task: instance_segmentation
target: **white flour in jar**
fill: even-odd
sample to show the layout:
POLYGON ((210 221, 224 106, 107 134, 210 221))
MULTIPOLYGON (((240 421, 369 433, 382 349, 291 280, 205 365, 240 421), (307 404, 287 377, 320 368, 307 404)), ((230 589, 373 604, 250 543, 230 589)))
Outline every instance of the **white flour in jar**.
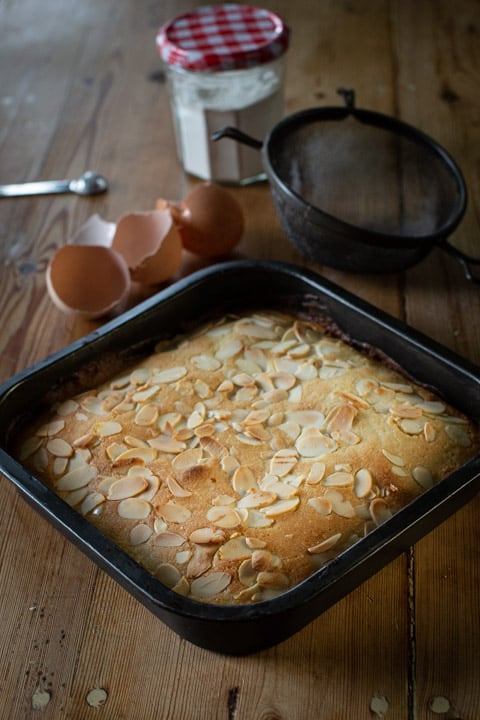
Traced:
POLYGON ((222 139, 215 142, 211 140, 212 133, 227 126, 233 126, 258 140, 262 141, 273 126, 282 116, 284 103, 282 79, 277 60, 269 67, 261 66, 250 70, 205 74, 174 70, 172 74, 173 109, 178 150, 185 171, 205 180, 216 180, 235 183, 248 182, 264 177, 261 155, 259 151, 229 139, 222 139))

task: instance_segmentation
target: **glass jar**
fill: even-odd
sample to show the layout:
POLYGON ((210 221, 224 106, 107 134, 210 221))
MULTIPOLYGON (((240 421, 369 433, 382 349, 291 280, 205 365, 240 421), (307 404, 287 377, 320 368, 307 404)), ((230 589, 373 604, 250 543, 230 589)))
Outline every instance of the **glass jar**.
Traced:
POLYGON ((262 141, 284 113, 284 87, 285 53, 288 47, 289 29, 279 17, 261 8, 230 4, 202 7, 173 19, 161 28, 157 36, 157 48, 166 68, 170 92, 178 155, 186 172, 202 179, 235 184, 245 184, 265 178, 260 151, 226 139, 211 141, 212 134, 226 126, 233 126, 262 141))

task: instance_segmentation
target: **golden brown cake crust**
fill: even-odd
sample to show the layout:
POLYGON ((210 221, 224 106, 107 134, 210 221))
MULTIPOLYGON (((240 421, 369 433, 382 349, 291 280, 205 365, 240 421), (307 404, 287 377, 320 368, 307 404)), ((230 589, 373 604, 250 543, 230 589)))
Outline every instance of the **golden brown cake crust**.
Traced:
POLYGON ((281 314, 263 312, 224 318, 158 350, 135 367, 99 387, 58 404, 23 437, 18 456, 54 490, 171 589, 199 600, 225 604, 251 602, 270 598, 291 588, 444 476, 477 454, 480 444, 477 428, 456 410, 383 363, 326 334, 320 326, 281 314))

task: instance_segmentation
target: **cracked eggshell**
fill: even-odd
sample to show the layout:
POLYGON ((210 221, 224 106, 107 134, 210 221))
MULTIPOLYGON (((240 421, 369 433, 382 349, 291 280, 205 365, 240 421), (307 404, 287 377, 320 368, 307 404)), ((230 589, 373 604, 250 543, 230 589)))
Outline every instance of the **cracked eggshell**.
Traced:
POLYGON ((211 258, 229 254, 240 243, 244 230, 245 222, 242 208, 232 193, 213 183, 203 183, 198 185, 188 194, 183 203, 175 204, 162 199, 157 200, 156 207, 160 209, 169 208, 179 231, 184 249, 203 257, 211 258))
POLYGON ((48 292, 55 305, 65 313, 92 319, 99 318, 122 308, 127 299, 131 284, 129 269, 123 257, 111 248, 102 246, 72 244, 61 247, 49 262, 46 274, 46 283, 48 292))
POLYGON ((133 280, 143 284, 152 285, 159 284, 172 276, 181 264, 183 248, 179 232, 173 221, 171 214, 166 208, 147 212, 137 212, 126 214, 118 221, 112 244, 112 248, 122 255, 127 263, 133 280))

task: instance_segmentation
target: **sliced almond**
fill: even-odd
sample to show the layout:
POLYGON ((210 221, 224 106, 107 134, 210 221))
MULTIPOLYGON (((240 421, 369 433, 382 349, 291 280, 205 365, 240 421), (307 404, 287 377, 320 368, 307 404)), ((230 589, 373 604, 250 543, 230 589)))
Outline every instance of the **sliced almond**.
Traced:
POLYGON ((110 486, 108 490, 108 498, 111 500, 121 500, 138 495, 148 487, 148 481, 143 477, 133 475, 135 476, 128 476, 114 481, 110 486))
POLYGON ((332 452, 337 448, 337 444, 333 439, 323 435, 319 429, 315 427, 309 427, 304 429, 294 445, 302 457, 320 457, 332 452))
POLYGON ((151 511, 151 504, 145 500, 134 497, 135 498, 128 498, 121 501, 118 506, 118 512, 119 516, 128 519, 142 520, 147 518, 151 511))
POLYGON ((140 545, 148 541, 151 536, 153 531, 150 526, 145 524, 141 523, 132 528, 130 532, 130 541, 131 545, 135 546, 140 545))
POLYGON ((371 492, 373 484, 373 478, 371 472, 365 468, 361 468, 355 473, 354 482, 354 492, 357 498, 363 498, 367 496, 371 492))
POLYGON ((300 503, 300 499, 298 497, 294 497, 289 499, 280 500, 269 506, 264 509, 263 512, 267 518, 274 518, 292 511, 296 509, 300 503))
POLYGON ((74 452, 73 447, 67 442, 61 438, 53 438, 47 441, 46 448, 51 455, 58 457, 64 457, 68 458, 72 456, 74 452))
POLYGON ((322 496, 318 497, 313 497, 308 499, 308 504, 317 512, 321 515, 325 516, 329 515, 332 511, 332 504, 330 500, 325 497, 322 496))
POLYGON ((203 599, 210 599, 224 591, 227 588, 231 581, 231 577, 228 573, 222 572, 213 572, 194 579, 191 584, 191 594, 195 597, 203 599))
POLYGON ((160 547, 179 547, 185 542, 185 538, 181 535, 175 532, 165 531, 157 534, 154 539, 155 544, 160 547))
POLYGON ((342 533, 337 533, 317 544, 307 549, 310 554, 316 554, 326 552, 330 550, 337 545, 342 536, 342 533))
POLYGON ((192 512, 186 507, 170 501, 166 503, 155 507, 156 512, 168 523, 183 523, 190 519, 192 512))

